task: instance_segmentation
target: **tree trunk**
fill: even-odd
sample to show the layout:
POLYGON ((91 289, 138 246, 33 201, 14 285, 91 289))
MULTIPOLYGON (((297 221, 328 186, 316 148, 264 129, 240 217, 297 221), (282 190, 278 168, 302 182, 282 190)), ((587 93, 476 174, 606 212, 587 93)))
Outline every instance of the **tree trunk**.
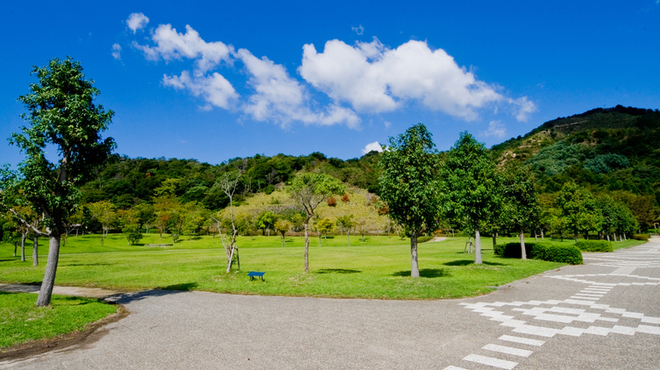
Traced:
POLYGON ((42 307, 50 305, 52 292, 54 286, 57 268, 59 256, 60 242, 60 234, 51 234, 49 238, 49 250, 46 268, 37 301, 37 306, 42 307))
POLYGON ((25 241, 27 237, 27 233, 25 233, 21 235, 21 261, 25 262, 26 261, 25 254, 25 241))
POLYGON ((536 230, 534 231, 535 235, 534 234, 535 237, 535 241, 538 242, 538 234, 536 230))
POLYGON ((33 266, 37 266, 39 265, 38 258, 38 235, 35 234, 33 237, 33 254, 32 252, 33 258, 33 266))
POLYGON ((493 249, 495 249, 497 242, 497 234, 495 233, 493 233, 492 236, 493 249))
POLYGON ((420 276, 419 271, 418 261, 417 242, 417 233, 413 230, 411 237, 411 277, 413 278, 417 278, 420 276))
POLYGON ((347 239, 348 245, 350 248, 350 230, 347 230, 347 239))
POLYGON ((15 240, 14 245, 14 249, 13 256, 16 257, 17 253, 18 244, 15 240))
POLYGON ((309 217, 305 220, 304 227, 305 246, 304 257, 304 269, 305 273, 309 273, 309 263, 308 256, 309 246, 309 242, 308 227, 309 217))
POLYGON ((543 229, 539 230, 541 231, 541 239, 544 240, 544 230, 543 229))
POLYGON ((522 260, 526 260, 527 259, 526 252, 524 237, 524 231, 521 227, 520 234, 521 253, 521 256, 522 260))
POLYGON ((618 241, 617 240, 617 238, 616 233, 613 233, 614 242, 618 241))
POLYGON ((610 242, 610 237, 608 233, 607 237, 607 241, 610 242))
POLYGON ((476 228, 475 231, 475 264, 482 264, 481 247, 480 233, 478 228, 476 228))

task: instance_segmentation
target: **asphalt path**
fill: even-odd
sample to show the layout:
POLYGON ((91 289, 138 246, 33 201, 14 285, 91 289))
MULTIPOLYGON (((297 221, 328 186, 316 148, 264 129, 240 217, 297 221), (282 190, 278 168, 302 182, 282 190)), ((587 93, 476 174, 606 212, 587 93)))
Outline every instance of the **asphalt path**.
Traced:
POLYGON ((0 362, 0 368, 32 369, 347 369, 660 369, 660 239, 644 245, 611 253, 584 254, 585 265, 569 266, 509 284, 488 295, 469 299, 428 301, 398 301, 229 295, 200 292, 151 291, 121 295, 117 299, 131 312, 126 318, 110 324, 76 345, 24 359, 0 362))

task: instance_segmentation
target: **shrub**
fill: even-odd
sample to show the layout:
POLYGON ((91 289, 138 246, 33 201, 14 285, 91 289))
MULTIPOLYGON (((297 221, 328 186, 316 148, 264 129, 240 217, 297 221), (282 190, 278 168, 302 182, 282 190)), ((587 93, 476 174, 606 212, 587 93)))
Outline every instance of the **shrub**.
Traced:
POLYGON ((432 238, 433 240, 433 236, 420 236, 417 238, 417 242, 419 243, 423 243, 431 240, 432 238))
POLYGON ((647 241, 649 240, 650 236, 649 234, 634 234, 633 237, 633 239, 638 240, 647 241))
POLYGON ((580 240, 575 243, 575 245, 579 250, 589 252, 612 252, 613 250, 612 244, 610 242, 603 240, 580 240))
MULTIPOLYGON (((527 258, 539 259, 547 261, 568 263, 569 264, 582 264, 583 262, 582 256, 580 250, 574 246, 560 246, 542 242, 531 242, 529 243, 525 243, 527 258)), ((496 255, 513 258, 521 258, 521 248, 520 243, 509 243, 505 244, 497 244, 494 249, 496 255)))
POLYGON ((335 207, 337 203, 336 199, 333 197, 329 197, 327 200, 327 202, 328 206, 335 207))
POLYGON ((582 255, 579 249, 574 246, 564 246, 548 244, 537 243, 533 245, 531 253, 532 258, 548 261, 566 263, 574 265, 583 263, 582 255))

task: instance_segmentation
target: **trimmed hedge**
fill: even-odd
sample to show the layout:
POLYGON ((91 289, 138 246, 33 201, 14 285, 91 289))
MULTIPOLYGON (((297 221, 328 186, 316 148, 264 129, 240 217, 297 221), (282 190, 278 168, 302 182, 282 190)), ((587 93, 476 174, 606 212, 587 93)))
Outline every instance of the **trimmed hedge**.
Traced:
POLYGON ((431 236, 418 236, 417 239, 417 243, 423 243, 431 240, 435 237, 431 236))
POLYGON ((634 234, 633 237, 633 239, 638 240, 647 241, 649 240, 650 236, 649 234, 634 234))
POLYGON ((532 258, 548 261, 567 263, 573 265, 582 264, 583 262, 582 254, 578 248, 574 246, 561 246, 557 245, 535 244, 532 249, 532 258))
MULTIPOLYGON (((555 262, 561 262, 575 265, 583 263, 582 255, 579 249, 574 246, 561 246, 548 243, 531 242, 529 243, 525 243, 526 254, 528 258, 538 259, 555 262)), ((497 244, 494 250, 496 255, 513 258, 521 258, 521 247, 520 243, 497 244)))
POLYGON ((591 252, 613 252, 613 248, 611 243, 605 240, 580 240, 575 243, 576 247, 582 251, 591 252))

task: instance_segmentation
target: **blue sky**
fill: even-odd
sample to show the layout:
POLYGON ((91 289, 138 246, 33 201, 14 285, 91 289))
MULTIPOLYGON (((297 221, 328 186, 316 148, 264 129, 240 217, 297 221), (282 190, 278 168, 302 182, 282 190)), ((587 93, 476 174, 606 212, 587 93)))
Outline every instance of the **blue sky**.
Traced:
MULTIPOLYGON (((2 87, 0 91, 0 138, 6 138, 24 123, 19 116, 25 110, 15 99, 29 90, 31 65, 44 66, 51 58, 70 56, 81 62, 87 75, 102 92, 97 101, 116 113, 107 135, 116 138, 119 153, 134 157, 192 158, 215 164, 236 157, 279 154, 305 155, 315 151, 344 159, 359 157, 370 143, 382 143, 420 121, 429 128, 440 151, 448 149, 465 129, 489 146, 525 133, 551 119, 618 105, 660 109, 660 0, 637 1, 466 2, 371 2, 337 1, 323 3, 255 1, 225 2, 111 2, 5 2, 0 8, 2 87)), ((2 146, 0 162, 18 163, 22 157, 15 147, 2 146)))

